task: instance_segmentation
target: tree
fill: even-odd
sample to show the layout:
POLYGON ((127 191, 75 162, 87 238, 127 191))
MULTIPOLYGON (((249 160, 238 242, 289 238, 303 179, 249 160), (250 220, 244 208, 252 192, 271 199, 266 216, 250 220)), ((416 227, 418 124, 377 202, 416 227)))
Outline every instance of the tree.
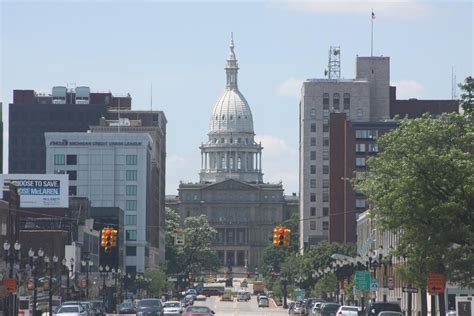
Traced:
POLYGON ((378 141, 382 151, 379 155, 368 160, 369 171, 364 179, 356 183, 356 189, 366 195, 372 208, 372 214, 380 224, 382 229, 398 233, 399 237, 397 254, 407 257, 406 274, 419 287, 426 290, 427 272, 436 272, 445 273, 449 281, 456 282, 462 286, 473 286, 474 272, 474 141, 473 117, 455 114, 445 114, 438 118, 433 118, 427 114, 420 118, 412 120, 406 119, 400 121, 400 127, 382 136, 378 141))
POLYGON ((333 293, 335 293, 337 289, 337 280, 335 275, 333 274, 326 274, 315 284, 311 292, 311 296, 316 297, 322 298, 326 300, 331 297, 332 297, 333 293))
POLYGON ((216 270, 220 264, 216 252, 211 249, 211 244, 218 232, 210 225, 206 216, 202 215, 194 217, 187 217, 182 225, 180 217, 174 210, 166 208, 166 248, 167 274, 174 274, 181 277, 187 277, 189 272, 195 275, 204 270, 216 270), (180 229, 184 234, 185 243, 182 247, 174 245, 174 234, 180 229))
POLYGON ((465 80, 463 84, 461 82, 458 86, 464 91, 461 95, 461 107, 465 113, 469 115, 473 115, 474 113, 474 79, 470 76, 465 79, 465 80))
POLYGON ((160 297, 170 288, 170 284, 168 283, 166 274, 163 270, 157 269, 153 269, 145 271, 145 277, 151 279, 151 283, 144 282, 143 280, 139 281, 142 283, 141 286, 147 289, 148 292, 154 297, 160 297))

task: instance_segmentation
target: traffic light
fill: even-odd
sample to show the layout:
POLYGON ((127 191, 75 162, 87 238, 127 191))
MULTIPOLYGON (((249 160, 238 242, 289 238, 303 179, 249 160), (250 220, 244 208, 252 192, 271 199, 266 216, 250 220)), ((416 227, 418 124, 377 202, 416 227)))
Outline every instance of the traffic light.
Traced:
POLYGON ((278 230, 278 246, 280 247, 284 246, 285 230, 285 228, 281 227, 279 227, 278 230))
POLYGON ((107 253, 109 253, 111 251, 112 243, 112 229, 108 227, 106 227, 102 229, 101 240, 101 247, 105 249, 103 250, 107 253))
POLYGON ((111 230, 111 245, 112 247, 116 247, 117 245, 117 230, 113 228, 111 230))
POLYGON ((273 230, 273 245, 274 247, 278 247, 278 227, 275 227, 273 230))
POLYGON ((283 246, 285 247, 289 247, 291 238, 291 231, 292 230, 284 228, 284 235, 283 246))

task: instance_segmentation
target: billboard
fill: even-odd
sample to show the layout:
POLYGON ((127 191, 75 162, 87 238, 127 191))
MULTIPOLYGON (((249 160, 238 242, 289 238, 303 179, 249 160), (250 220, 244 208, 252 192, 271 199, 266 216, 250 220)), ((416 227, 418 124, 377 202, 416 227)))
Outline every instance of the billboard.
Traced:
MULTIPOLYGON (((69 208, 69 180, 67 174, 0 174, 0 185, 3 187, 6 181, 10 181, 18 187, 18 192, 20 196, 20 208, 69 208)), ((0 189, 0 197, 3 197, 3 191, 0 189)))

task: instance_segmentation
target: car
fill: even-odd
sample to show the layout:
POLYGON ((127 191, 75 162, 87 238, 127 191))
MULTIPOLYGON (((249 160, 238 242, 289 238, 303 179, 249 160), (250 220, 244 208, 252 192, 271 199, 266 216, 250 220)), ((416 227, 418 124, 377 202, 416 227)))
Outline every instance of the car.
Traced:
POLYGON ((188 289, 185 293, 186 297, 187 295, 191 295, 195 297, 199 294, 198 293, 196 289, 188 289))
POLYGON ((398 303, 390 302, 370 302, 365 311, 365 316, 378 316, 380 312, 384 311, 401 312, 402 312, 399 304, 398 303))
POLYGON ((118 305, 117 310, 118 314, 135 314, 136 312, 135 308, 131 302, 125 302, 118 305))
POLYGON ((180 316, 183 310, 183 308, 182 304, 178 301, 168 301, 163 304, 164 314, 166 316, 180 316))
POLYGON ((296 302, 293 306, 292 310, 291 311, 291 315, 296 315, 296 314, 300 315, 304 315, 306 313, 305 308, 305 304, 304 306, 303 302, 296 302))
POLYGON ((258 301, 258 307, 269 307, 269 301, 267 297, 262 296, 258 301))
POLYGON ((324 303, 321 307, 319 312, 318 314, 322 316, 336 316, 336 312, 337 312, 341 305, 336 303, 324 303))
POLYGON ((137 304, 136 308, 136 312, 137 316, 163 316, 163 305, 161 300, 159 299, 141 299, 137 304))
MULTIPOLYGON (((359 310, 357 306, 350 306, 344 305, 340 307, 336 313, 336 316, 358 316, 358 314, 359 310)), ((387 316, 389 316, 388 314, 387 316)))
POLYGON ((182 315, 183 316, 212 316, 216 313, 209 308, 205 306, 188 306, 185 311, 182 315))
POLYGON ((248 295, 244 292, 239 292, 237 296, 237 301, 248 301, 249 299, 248 295))
POLYGON ((204 301, 206 300, 206 296, 201 294, 200 294, 196 296, 194 300, 197 301, 204 301))
POLYGON ((326 303, 324 302, 315 302, 312 307, 311 312, 315 315, 319 313, 320 313, 321 309, 321 307, 326 303))
POLYGON ((56 313, 57 314, 61 316, 88 316, 86 309, 81 304, 73 305, 69 305, 61 306, 56 313))
POLYGON ((320 298, 307 298, 304 305, 305 307, 307 315, 308 314, 310 314, 310 312, 313 308, 316 303, 319 302, 324 302, 324 300, 320 298))
POLYGON ((379 316, 403 316, 403 313, 402 312, 390 311, 383 311, 379 313, 379 316))
POLYGON ((214 288, 203 288, 203 291, 202 289, 201 294, 207 296, 207 297, 214 296, 220 296, 224 294, 224 292, 218 289, 214 288))

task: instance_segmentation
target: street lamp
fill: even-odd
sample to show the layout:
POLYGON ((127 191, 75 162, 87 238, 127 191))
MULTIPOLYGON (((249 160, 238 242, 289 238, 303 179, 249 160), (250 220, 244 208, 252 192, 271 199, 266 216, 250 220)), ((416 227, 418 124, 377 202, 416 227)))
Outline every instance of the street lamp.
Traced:
POLYGON ((56 270, 58 259, 57 255, 53 255, 52 259, 52 263, 49 259, 49 257, 44 257, 44 260, 46 264, 47 262, 47 267, 49 270, 49 315, 53 315, 52 312, 52 304, 53 284, 53 270, 56 270))
POLYGON ((70 278, 74 272, 74 260, 71 256, 70 261, 70 267, 68 267, 67 263, 68 263, 66 258, 65 257, 62 261, 63 267, 64 265, 64 270, 67 276, 66 293, 66 300, 70 298, 70 278))
MULTIPOLYGON (((6 262, 9 266, 9 278, 13 278, 14 270, 14 266, 18 263, 20 259, 19 254, 20 254, 21 244, 17 241, 15 242, 13 246, 14 250, 10 250, 11 246, 9 242, 5 241, 3 245, 4 253, 4 257, 6 262)), ((16 298, 16 294, 10 293, 9 296, 9 304, 11 309, 14 310, 15 306, 16 298)), ((16 276, 15 274, 15 278, 16 280, 16 276)))
POLYGON ((33 249, 30 249, 28 253, 30 260, 30 265, 32 273, 33 281, 33 305, 32 309, 33 315, 36 315, 37 305, 37 275, 38 271, 36 271, 41 269, 42 260, 38 260, 38 258, 43 259, 44 253, 44 251, 40 248, 38 251, 38 255, 39 256, 35 257, 35 253, 33 249))
POLYGON ((89 274, 90 270, 93 265, 93 261, 89 259, 90 260, 82 260, 81 262, 82 266, 86 269, 86 299, 90 298, 89 297, 89 274))

